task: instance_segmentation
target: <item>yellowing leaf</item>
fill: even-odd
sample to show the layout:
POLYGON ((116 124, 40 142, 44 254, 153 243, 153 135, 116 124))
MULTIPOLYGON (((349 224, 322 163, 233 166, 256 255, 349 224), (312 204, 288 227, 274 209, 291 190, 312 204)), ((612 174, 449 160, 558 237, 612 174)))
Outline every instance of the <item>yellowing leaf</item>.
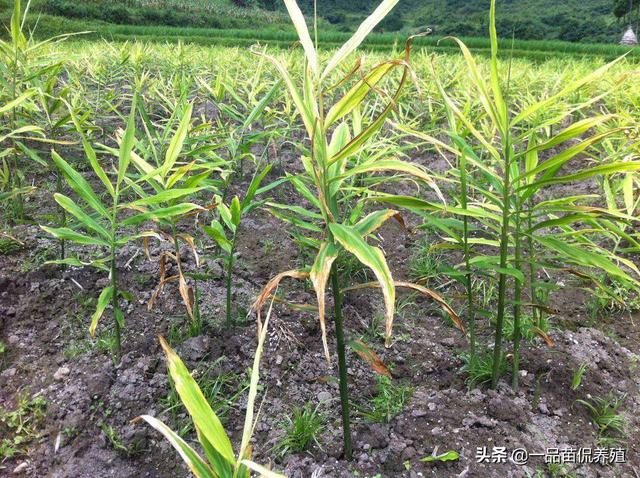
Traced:
POLYGON ((313 284, 316 293, 318 306, 318 313, 321 329, 323 346, 326 358, 329 363, 330 357, 328 348, 325 319, 325 290, 332 266, 335 260, 338 256, 338 249, 334 243, 330 242, 324 242, 321 246, 310 272, 310 278, 313 284))
POLYGON ((231 464, 235 463, 235 458, 230 441, 219 419, 212 410, 197 384, 182 361, 161 336, 160 342, 166 357, 169 371, 174 383, 176 390, 195 425, 219 454, 231 464))
POLYGON ((372 14, 363 21, 354 34, 332 57, 321 75, 321 79, 325 78, 338 66, 343 62, 346 57, 356 49, 379 22, 383 20, 386 16, 398 2, 400 0, 385 0, 379 4, 372 14))
POLYGON ((101 318, 106 308, 113 296, 114 290, 112 286, 108 286, 102 290, 97 302, 96 310, 92 316, 90 325, 89 332, 92 337, 95 337, 95 334, 99 319, 101 318))
POLYGON ((386 345, 390 347, 393 323, 395 311, 395 286, 383 252, 378 248, 367 244, 357 230, 351 227, 335 223, 331 223, 329 227, 336 241, 349 252, 355 256, 360 262, 370 268, 374 273, 380 284, 385 301, 386 315, 386 345))
POLYGON ((380 375, 386 376, 391 378, 391 373, 382 360, 367 344, 360 340, 352 340, 347 343, 361 358, 371 366, 374 371, 380 375))

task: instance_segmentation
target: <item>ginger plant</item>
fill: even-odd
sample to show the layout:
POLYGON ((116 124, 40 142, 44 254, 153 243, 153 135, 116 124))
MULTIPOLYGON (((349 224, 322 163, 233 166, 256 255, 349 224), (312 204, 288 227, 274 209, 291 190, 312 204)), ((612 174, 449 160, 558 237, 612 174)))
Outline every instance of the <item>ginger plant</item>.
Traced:
MULTIPOLYGON (((181 203, 173 206, 124 215, 127 211, 140 209, 140 205, 128 200, 128 195, 138 186, 127 178, 133 154, 136 130, 135 125, 136 106, 135 95, 125 130, 119 141, 117 168, 113 173, 109 173, 102 166, 94 149, 80 128, 78 132, 81 136, 87 161, 110 201, 104 201, 85 178, 56 152, 52 150, 52 159, 68 184, 83 202, 79 204, 71 198, 59 193, 54 194, 55 201, 77 222, 66 227, 55 228, 43 226, 41 228, 58 239, 74 243, 81 246, 93 246, 99 249, 89 253, 90 260, 82 260, 75 256, 50 262, 80 267, 87 266, 93 267, 109 273, 110 283, 100 293, 95 311, 92 315, 89 329, 90 335, 95 336, 98 323, 110 303, 114 320, 116 354, 121 355, 121 335, 125 320, 120 304, 120 297, 131 297, 119 287, 117 262, 118 252, 128 242, 154 234, 147 231, 130 233, 129 228, 150 220, 158 220, 189 212, 199 208, 195 203, 181 203)), ((72 113, 76 125, 81 125, 72 113)))
POLYGON ((185 244, 191 248, 198 267, 199 258, 193 236, 178 229, 179 222, 186 217, 205 208, 184 207, 183 201, 206 188, 204 183, 213 171, 214 166, 198 163, 197 158, 185 163, 179 161, 184 152, 192 117, 192 104, 182 102, 175 109, 174 114, 163 131, 159 132, 146 114, 142 115, 145 121, 145 141, 139 141, 136 150, 132 152, 131 160, 138 173, 137 178, 126 178, 127 182, 140 198, 130 202, 130 207, 142 213, 138 217, 140 223, 151 221, 156 224, 155 228, 147 230, 144 239, 145 252, 149 258, 149 240, 153 238, 169 242, 171 249, 160 252, 159 261, 160 276, 159 282, 148 303, 150 311, 167 283, 177 281, 179 293, 195 331, 200 328, 193 290, 188 284, 181 254, 181 244, 185 244), (167 264, 171 260, 176 264, 176 274, 166 276, 167 264), (175 130, 171 127, 177 122, 175 130))
POLYGON ((256 463, 251 460, 251 439, 254 433, 256 423, 255 404, 258 393, 260 361, 263 353, 271 312, 271 308, 259 333, 258 342, 251 371, 245 418, 240 448, 236 457, 230 439, 221 422, 205 398, 200 388, 183 362, 161 336, 160 342, 166 357, 169 372, 178 394, 189 414, 196 430, 198 439, 204 452, 204 458, 195 450, 177 433, 155 417, 148 415, 142 415, 135 420, 143 420, 163 435, 176 450, 190 470, 198 478, 250 478, 252 472, 266 478, 285 478, 284 476, 256 463))
MULTIPOLYGON (((468 94, 477 95, 482 109, 476 117, 460 107, 434 75, 439 92, 449 112, 466 131, 466 138, 451 130, 452 146, 446 147, 476 170, 475 175, 465 175, 471 197, 458 208, 447 208, 446 212, 441 205, 413 198, 378 198, 388 203, 408 206, 422 211, 441 212, 472 218, 480 223, 486 231, 485 236, 473 240, 497 250, 497 254, 475 255, 470 261, 480 273, 498 277, 498 296, 496 305, 491 387, 495 388, 500 377, 504 358, 503 344, 505 324, 510 309, 513 323, 512 348, 512 387, 518 388, 519 365, 523 307, 541 308, 536 290, 537 268, 559 269, 598 282, 589 270, 599 270, 625 282, 637 285, 637 280, 620 266, 628 266, 638 275, 638 269, 633 263, 588 240, 589 230, 575 226, 602 221, 635 221, 633 217, 614 210, 583 204, 588 195, 559 196, 543 202, 537 198, 548 186, 571 183, 591 178, 640 170, 640 162, 633 158, 610 158, 591 164, 580 163, 576 171, 567 174, 563 168, 569 161, 580 158, 593 147, 621 129, 609 126, 613 116, 609 114, 590 115, 587 108, 603 96, 584 98, 576 105, 556 111, 550 108, 562 99, 601 77, 618 59, 566 85, 558 93, 516 108, 515 93, 509 89, 510 76, 501 77, 498 59, 498 44, 495 24, 496 2, 492 0, 490 10, 490 32, 491 54, 487 79, 467 47, 460 39, 453 38, 462 51, 473 90, 468 94), (578 111, 586 116, 561 129, 558 125, 578 111), (527 304, 524 300, 527 271, 529 275, 531 295, 527 304), (545 137, 543 132, 556 131, 545 137)), ((422 136, 434 145, 443 146, 438 140, 422 136)), ((536 330, 549 344, 553 341, 540 330, 536 330)))
POLYGON ((351 255, 365 267, 372 270, 378 282, 361 285, 381 288, 386 310, 386 345, 391 346, 395 307, 396 285, 419 288, 416 284, 395 283, 382 249, 367 242, 373 232, 399 212, 388 208, 364 214, 365 202, 381 179, 372 175, 379 172, 391 171, 422 181, 437 189, 431 178, 424 169, 395 157, 393 150, 385 149, 383 154, 363 155, 393 109, 410 75, 409 58, 411 39, 407 42, 404 57, 385 61, 374 66, 367 72, 360 72, 360 61, 348 74, 336 73, 371 31, 396 4, 398 0, 384 0, 360 26, 354 34, 329 60, 323 69, 303 16, 295 0, 286 0, 285 4, 295 27, 304 50, 305 60, 302 86, 296 85, 284 64, 275 57, 267 56, 282 78, 305 128, 309 147, 302 147, 300 160, 306 172, 291 180, 300 195, 307 200, 314 210, 295 205, 279 205, 280 209, 286 210, 290 221, 300 228, 314 233, 316 237, 306 237, 305 242, 315 249, 315 259, 310 269, 299 269, 282 272, 269 281, 253 305, 258 314, 264 303, 283 278, 310 279, 316 292, 319 319, 325 356, 330 360, 325 320, 325 290, 330 280, 333 297, 345 457, 350 458, 352 454, 350 426, 350 413, 342 306, 343 294, 336 263, 341 256, 351 255), (361 110, 369 93, 379 93, 384 79, 392 77, 396 70, 402 71, 391 95, 381 94, 385 103, 381 111, 375 111, 369 124, 362 124, 361 110), (330 107, 326 104, 330 91, 349 82, 353 85, 330 107))
POLYGON ((233 273, 235 261, 236 249, 242 218, 264 203, 263 199, 257 201, 256 196, 271 189, 278 183, 277 181, 261 188, 262 182, 271 169, 270 164, 261 171, 255 175, 241 200, 238 196, 234 196, 228 205, 224 204, 221 199, 215 201, 219 212, 219 219, 213 219, 209 226, 203 226, 205 233, 216 242, 224 254, 224 265, 226 296, 226 306, 225 311, 227 328, 234 324, 234 314, 232 308, 233 286, 233 273))

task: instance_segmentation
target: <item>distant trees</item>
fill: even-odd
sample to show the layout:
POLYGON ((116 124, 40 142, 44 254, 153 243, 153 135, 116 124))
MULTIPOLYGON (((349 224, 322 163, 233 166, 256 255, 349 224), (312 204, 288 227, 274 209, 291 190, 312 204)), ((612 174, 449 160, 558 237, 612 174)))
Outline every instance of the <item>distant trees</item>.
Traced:
POLYGON ((637 22, 639 17, 640 9, 640 0, 613 0, 613 9, 612 11, 615 17, 627 23, 637 22))

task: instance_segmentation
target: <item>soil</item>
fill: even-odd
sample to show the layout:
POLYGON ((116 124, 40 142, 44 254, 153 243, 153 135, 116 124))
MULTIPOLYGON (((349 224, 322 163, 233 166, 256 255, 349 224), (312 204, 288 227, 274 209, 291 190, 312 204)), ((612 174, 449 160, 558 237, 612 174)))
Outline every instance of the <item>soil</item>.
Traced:
MULTIPOLYGON (((298 312, 282 304, 276 306, 261 371, 261 411, 253 442, 254 461, 268 464, 292 478, 351 477, 522 477, 527 476, 640 477, 640 357, 636 354, 640 337, 640 316, 589 317, 586 304, 590 296, 574 278, 550 276, 560 288, 551 295, 553 347, 539 339, 523 343, 519 391, 512 391, 507 374, 494 391, 484 386, 470 388, 461 369, 467 341, 427 300, 401 295, 392 348, 384 349, 380 319, 384 315, 380 291, 349 292, 345 297, 344 312, 348 337, 365 339, 392 370, 394 382, 408 385, 413 393, 400 413, 384 423, 372 423, 361 414, 376 393, 376 374, 352 352, 348 352, 350 390, 354 404, 353 430, 354 454, 352 461, 343 460, 336 357, 328 365, 323 354, 319 325, 313 313, 298 312), (501 463, 480 463, 476 457, 478 447, 506 447, 508 453, 520 447, 537 454, 553 448, 597 448, 598 436, 587 410, 577 400, 604 397, 611 393, 626 397, 622 409, 626 418, 626 462, 607 466, 595 464, 570 465, 556 475, 541 457, 531 457, 525 466, 507 460, 501 463), (283 436, 285 417, 308 402, 318 406, 325 424, 321 434, 308 451, 282 456, 274 451, 283 436), (450 450, 458 451, 460 459, 448 462, 425 462, 420 459, 450 450), (579 387, 571 389, 574 373, 582 363, 589 367, 579 387)), ((89 268, 63 267, 43 263, 56 255, 59 245, 35 225, 17 226, 10 232, 25 244, 19 250, 0 256, 0 341, 7 345, 0 357, 0 406, 5 410, 14 410, 21 395, 40 396, 47 402, 44 418, 37 423, 38 433, 29 441, 27 454, 0 463, 0 476, 68 478, 162 478, 190 476, 177 454, 155 430, 131 421, 143 413, 158 416, 176 429, 188 422, 182 407, 171 408, 169 380, 157 336, 167 336, 197 378, 225 376, 225 395, 234 397, 222 417, 235 445, 241 436, 247 395, 242 382, 252 364, 257 334, 253 316, 242 325, 224 326, 225 289, 220 261, 202 252, 203 263, 198 271, 207 271, 213 278, 198 283, 204 327, 197 336, 189 336, 186 315, 176 287, 169 284, 151 311, 146 305, 158 280, 160 244, 153 244, 147 261, 141 243, 129 244, 119 254, 120 288, 130 292, 134 300, 122 303, 126 316, 122 358, 114 359, 105 347, 111 318, 108 312, 102 320, 98 339, 89 339, 87 329, 96 298, 107 282, 106 274, 89 268)), ((279 220, 258 209, 242 221, 234 279, 234 304, 239 312, 246 311, 263 285, 276 273, 309 263, 279 220)), ((414 245, 421 240, 416 217, 405 216, 406 228, 390 221, 378 233, 396 280, 407 279, 414 245)), ((280 293, 293 303, 313 304, 316 298, 307 284, 283 283, 280 293)), ((298 161, 286 148, 278 152, 279 165, 268 175, 268 181, 301 168, 298 161)), ((54 212, 49 192, 40 189, 27 205, 33 210, 54 212)), ((279 201, 304 205, 285 184, 273 193, 279 201)), ((416 161, 437 170, 447 169, 446 160, 417 155, 416 161)), ((435 283, 441 294, 454 303, 459 292, 453 287, 435 283)), ((484 318, 478 321, 480 338, 489 343, 490 325, 484 318)), ((194 258, 186 247, 182 254, 187 270, 196 271, 194 258)), ((389 186, 396 193, 413 194, 412 186, 395 183, 389 186)), ((332 323, 328 320, 331 351, 335 351, 332 323)), ((231 195, 247 187, 246 179, 231 190, 231 195)), ((436 197, 427 189, 422 196, 436 197)))
MULTIPOLYGON (((254 458, 292 477, 522 477, 550 471, 541 457, 530 457, 528 464, 477 462, 477 447, 525 448, 530 453, 540 453, 550 448, 597 448, 597 435, 586 408, 575 400, 606 396, 610 392, 626 395, 623 410, 627 419, 626 463, 607 466, 588 464, 565 467, 579 477, 634 477, 640 469, 640 407, 637 345, 640 340, 640 317, 611 317, 596 321, 589 319, 584 306, 590 295, 564 277, 566 284, 553 294, 551 304, 556 309, 551 336, 555 344, 549 348, 541 339, 524 343, 519 391, 511 390, 507 375, 496 390, 469 387, 460 371, 467 339, 440 316, 437 307, 423 299, 401 297, 393 347, 385 350, 376 318, 384 315, 379 291, 353 292, 345 296, 345 317, 349 337, 365 337, 392 371, 395 382, 409 385, 413 391, 403 410, 387 423, 372 423, 356 412, 353 425, 354 460, 342 460, 336 356, 329 365, 323 357, 319 327, 314 315, 278 305, 272 318, 272 331, 261 370, 263 404, 253 445, 254 458), (318 405, 326 424, 317 442, 308 451, 281 456, 273 450, 283 436, 284 417, 307 402, 318 405), (458 461, 423 463, 420 458, 450 450, 461 453, 458 461), (577 390, 570 388, 574 371, 585 362, 589 368, 577 390)), ((242 391, 242 380, 252 361, 256 340, 255 325, 251 317, 244 326, 224 327, 224 289, 220 262, 205 256, 202 267, 215 277, 199 283, 204 329, 194 338, 185 333, 186 316, 176 288, 168 286, 153 310, 147 310, 147 302, 158 278, 158 262, 146 260, 141 243, 124 247, 118 259, 122 288, 131 292, 135 300, 123 304, 127 320, 121 360, 115 362, 98 340, 89 340, 86 330, 94 301, 107 280, 104 274, 88 268, 66 268, 42 263, 56 253, 58 245, 35 226, 18 226, 11 232, 25 243, 21 250, 0 257, 0 340, 8 346, 0 361, 0 402, 5 409, 13 409, 20 393, 43 396, 47 403, 45 416, 38 425, 38 436, 30 441, 28 454, 1 463, 0 476, 158 478, 188 476, 188 472, 170 445, 150 427, 130 421, 141 414, 152 414, 177 427, 187 422, 182 408, 167 411, 168 376, 156 335, 168 336, 189 367, 201 373, 230 377, 230 391, 242 391)), ((278 220, 259 210, 243 221, 237 264, 233 300, 239 310, 246 310, 261 287, 276 272, 301 265, 305 259, 278 220)), ((419 240, 408 217, 408 230, 393 222, 384 226, 379 234, 397 279, 406 278, 413 245, 419 240)), ((350 388, 357 409, 365 408, 376 391, 376 375, 351 351, 348 355, 350 388)), ((239 393, 223 417, 234 444, 240 440, 246 393, 239 393)), ((315 303, 309 286, 287 282, 281 288, 287 299, 299 303, 315 303)), ((194 270, 193 258, 187 249, 183 253, 187 268, 194 270)), ((109 314, 102 319, 101 334, 108 333, 109 314)), ((280 199, 294 201, 291 191, 284 188, 280 199)), ((487 336, 490 327, 482 319, 479 332, 487 336)), ((455 289, 441 288, 442 295, 455 297, 455 289)), ((150 252, 156 258, 160 248, 156 243, 150 252)))

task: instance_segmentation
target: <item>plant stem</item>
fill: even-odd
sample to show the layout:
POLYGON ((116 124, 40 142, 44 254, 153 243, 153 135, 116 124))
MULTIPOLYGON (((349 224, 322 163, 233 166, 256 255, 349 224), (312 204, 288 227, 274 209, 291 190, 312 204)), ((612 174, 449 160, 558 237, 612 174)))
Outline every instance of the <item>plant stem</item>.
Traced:
MULTIPOLYGON (((534 323, 537 327, 541 327, 541 313, 535 305, 538 304, 538 298, 536 285, 537 279, 537 269, 535 261, 535 253, 532 235, 531 237, 530 233, 527 237, 527 249, 529 269, 530 300, 534 305, 532 312, 534 323)), ((533 205, 530 200, 527 216, 527 229, 531 231, 532 225, 532 213, 533 205)))
MULTIPOLYGON (((521 311, 522 283, 516 279, 514 289, 514 298, 513 321, 514 330, 513 335, 513 358, 512 381, 512 389, 518 390, 519 366, 519 358, 521 338, 521 326, 520 321, 521 311)), ((520 210, 517 210, 515 217, 515 235, 514 240, 515 244, 514 259, 514 266, 516 270, 521 270, 520 218, 520 210)))
MULTIPOLYGON (((504 159, 503 174, 502 219, 500 241, 500 269, 503 271, 507 268, 509 231, 510 207, 510 167, 509 138, 506 143, 503 152, 504 159)), ((495 389, 499 380, 502 357, 502 344, 506 297, 507 275, 503 272, 499 272, 497 316, 495 335, 493 358, 492 371, 491 388, 495 389)))
MULTIPOLYGON (((11 158, 13 172, 10 168, 10 185, 13 190, 18 190, 22 188, 19 166, 20 166, 18 156, 16 153, 16 142, 14 138, 11 138, 12 151, 11 158)), ((14 62, 12 67, 11 94, 12 101, 17 98, 17 89, 19 62, 18 47, 14 38, 14 62)), ((14 211, 15 217, 20 220, 24 219, 24 205, 21 192, 15 196, 14 211)), ((17 108, 13 107, 11 112, 10 131, 16 130, 17 114, 17 108)))
MULTIPOLYGON (((56 175, 56 192, 61 195, 62 192, 62 172, 57 170, 56 175)), ((66 216, 65 209, 59 205, 60 217, 59 222, 61 227, 66 227, 66 216)), ((60 259, 65 259, 65 240, 61 238, 60 243, 60 259)))
POLYGON ((115 246, 112 246, 111 255, 111 271, 110 269, 112 292, 112 304, 114 316, 116 341, 116 354, 120 358, 122 349, 121 344, 121 328, 119 320, 120 315, 118 298, 117 279, 116 257, 115 250, 115 246))
MULTIPOLYGON (((475 359, 476 349, 475 317, 470 258, 468 216, 463 215, 463 250, 466 273, 465 277, 467 300, 467 318, 469 330, 470 348, 470 355, 472 360, 475 359)), ((459 162, 461 187, 461 205, 463 209, 467 210, 467 197, 468 193, 466 169, 466 158, 463 152, 459 162)))
POLYGON ((117 281, 117 275, 116 252, 117 248, 116 244, 117 210, 120 192, 118 183, 115 189, 112 206, 111 216, 110 259, 110 271, 112 291, 112 305, 115 325, 116 343, 116 354, 119 358, 121 355, 121 329, 120 322, 122 314, 119 308, 117 281))
POLYGON ((237 230, 233 234, 231 242, 231 248, 228 257, 227 261, 226 280, 226 322, 228 328, 234 325, 234 322, 232 314, 232 286, 235 246, 236 246, 237 230))
POLYGON ((338 357, 339 377, 339 385, 342 415, 344 450, 344 457, 349 460, 352 458, 352 447, 350 425, 350 411, 348 389, 348 382, 346 361, 345 346, 342 312, 342 299, 337 268, 334 261, 330 272, 334 302, 334 315, 338 357))

